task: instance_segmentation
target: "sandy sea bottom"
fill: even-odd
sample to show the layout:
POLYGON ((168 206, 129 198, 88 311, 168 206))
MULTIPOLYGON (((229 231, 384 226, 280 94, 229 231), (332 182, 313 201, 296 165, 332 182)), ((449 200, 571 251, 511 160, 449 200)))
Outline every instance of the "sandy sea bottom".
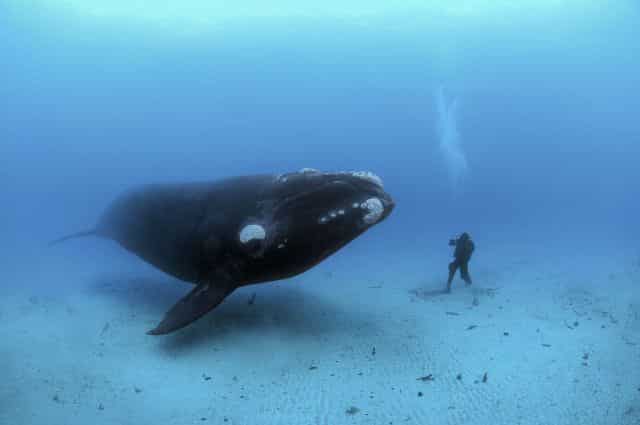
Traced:
POLYGON ((458 279, 450 296, 441 293, 446 262, 395 254, 395 258, 361 258, 357 249, 339 254, 305 275, 284 282, 241 288, 213 312, 189 328, 164 338, 144 334, 189 287, 161 274, 108 246, 86 253, 86 244, 44 254, 26 264, 17 253, 3 273, 0 306, 0 424, 29 424, 325 424, 549 424, 640 424, 640 265, 637 258, 617 256, 617 252, 547 257, 523 254, 523 247, 497 246, 475 257, 471 266, 474 285, 467 287, 458 279))

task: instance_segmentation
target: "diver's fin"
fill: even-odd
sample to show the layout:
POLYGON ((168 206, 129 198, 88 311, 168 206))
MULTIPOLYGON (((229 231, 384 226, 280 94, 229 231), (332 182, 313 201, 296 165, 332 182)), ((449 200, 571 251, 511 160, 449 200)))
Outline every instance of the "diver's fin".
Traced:
POLYGON ((236 287, 225 282, 221 282, 218 286, 214 283, 204 283, 197 286, 183 298, 176 303, 165 315, 161 322, 153 329, 146 333, 150 335, 160 335, 167 334, 184 327, 198 319, 221 303, 236 287))
POLYGON ((50 246, 63 242, 70 239, 96 235, 97 233, 95 229, 91 229, 93 230, 90 230, 78 232, 68 235, 61 237, 52 241, 47 244, 50 246))

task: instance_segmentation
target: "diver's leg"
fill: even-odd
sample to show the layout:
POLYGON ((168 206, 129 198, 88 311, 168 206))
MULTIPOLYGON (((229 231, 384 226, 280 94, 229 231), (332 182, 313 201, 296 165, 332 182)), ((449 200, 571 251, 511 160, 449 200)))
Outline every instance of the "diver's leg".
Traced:
POLYGON ((460 273, 462 278, 466 283, 467 285, 471 285, 472 283, 471 277, 470 277, 468 269, 468 263, 466 262, 460 265, 460 273))
POLYGON ((449 292, 451 291, 451 286, 453 278, 457 270, 458 266, 456 262, 454 261, 455 262, 451 262, 448 266, 449 273, 447 282, 447 286, 446 291, 449 292))

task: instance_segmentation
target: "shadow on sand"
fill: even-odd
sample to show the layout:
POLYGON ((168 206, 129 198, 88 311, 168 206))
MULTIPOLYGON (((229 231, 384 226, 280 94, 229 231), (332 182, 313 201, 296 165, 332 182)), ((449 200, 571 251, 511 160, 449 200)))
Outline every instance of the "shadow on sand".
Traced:
MULTIPOLYGON (((278 340, 289 340, 296 343, 302 343, 327 337, 333 339, 340 335, 357 331, 359 335, 376 334, 376 319, 362 313, 337 308, 329 299, 308 293, 298 287, 300 280, 292 280, 237 288, 222 304, 202 318, 185 328, 165 336, 146 336, 141 328, 141 338, 151 338, 159 340, 159 347, 171 354, 178 354, 204 345, 213 346, 242 340, 246 342, 247 335, 269 335, 278 340)), ((90 289, 94 296, 115 298, 118 304, 137 313, 126 326, 139 329, 141 323, 159 322, 167 310, 191 289, 191 285, 170 278, 126 277, 102 277, 94 282, 90 289)))

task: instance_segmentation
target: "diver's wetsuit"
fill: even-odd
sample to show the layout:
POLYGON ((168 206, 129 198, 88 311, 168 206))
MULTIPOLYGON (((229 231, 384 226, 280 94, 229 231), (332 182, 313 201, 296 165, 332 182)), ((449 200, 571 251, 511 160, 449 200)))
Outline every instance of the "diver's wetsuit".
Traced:
POLYGON ((449 265, 449 274, 447 284, 447 291, 450 291, 452 281, 455 274, 459 267, 461 277, 469 286, 472 282, 468 269, 468 263, 475 248, 475 246, 468 233, 463 233, 456 239, 448 241, 450 246, 455 246, 454 259, 449 265))

